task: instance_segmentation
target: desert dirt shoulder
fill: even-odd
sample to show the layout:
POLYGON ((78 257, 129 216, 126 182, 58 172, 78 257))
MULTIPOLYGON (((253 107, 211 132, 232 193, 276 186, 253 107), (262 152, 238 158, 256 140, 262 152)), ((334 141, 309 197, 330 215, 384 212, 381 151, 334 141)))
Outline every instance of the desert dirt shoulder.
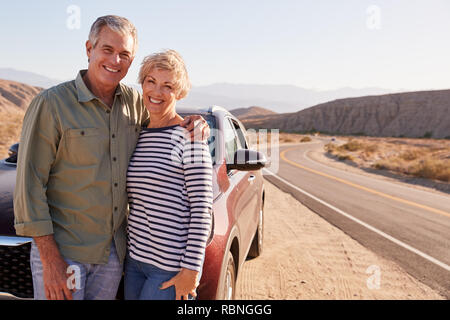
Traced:
POLYGON ((255 259, 245 262, 238 279, 236 299, 384 299, 446 299, 437 292, 412 277, 396 264, 375 254, 307 208, 289 194, 282 191, 266 180, 265 184, 266 196, 264 230, 264 249, 262 255, 255 259))

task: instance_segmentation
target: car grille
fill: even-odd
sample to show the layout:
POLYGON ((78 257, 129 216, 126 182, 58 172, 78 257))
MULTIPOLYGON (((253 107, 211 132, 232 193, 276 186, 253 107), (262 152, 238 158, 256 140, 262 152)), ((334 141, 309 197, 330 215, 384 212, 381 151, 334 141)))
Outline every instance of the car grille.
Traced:
POLYGON ((19 246, 0 246, 0 292, 5 292, 20 298, 33 298, 33 287, 30 264, 29 260, 30 254, 31 243, 27 243, 19 246))

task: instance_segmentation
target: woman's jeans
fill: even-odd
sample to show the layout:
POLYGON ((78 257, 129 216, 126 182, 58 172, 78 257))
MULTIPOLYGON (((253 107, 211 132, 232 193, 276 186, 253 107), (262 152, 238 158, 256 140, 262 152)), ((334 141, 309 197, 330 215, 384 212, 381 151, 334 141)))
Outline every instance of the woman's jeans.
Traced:
POLYGON ((176 294, 174 285, 163 290, 158 288, 164 283, 178 274, 178 271, 173 272, 160 269, 150 264, 140 262, 132 258, 127 254, 125 265, 125 269, 124 290, 125 300, 176 300, 176 294))
MULTIPOLYGON (((123 265, 120 263, 113 240, 112 242, 109 259, 107 264, 88 264, 76 262, 69 259, 65 259, 71 268, 72 272, 76 270, 76 273, 71 273, 78 277, 75 283, 79 288, 71 295, 74 300, 115 300, 123 271, 123 265)), ((43 268, 38 249, 33 240, 31 248, 30 259, 34 291, 34 299, 39 300, 46 300, 43 277, 43 268)))

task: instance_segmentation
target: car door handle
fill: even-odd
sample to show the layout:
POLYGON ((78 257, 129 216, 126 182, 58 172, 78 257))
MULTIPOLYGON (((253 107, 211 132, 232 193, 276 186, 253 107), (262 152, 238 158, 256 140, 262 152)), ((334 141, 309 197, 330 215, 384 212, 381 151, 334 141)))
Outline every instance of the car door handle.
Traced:
POLYGON ((255 180, 256 176, 252 174, 252 175, 249 176, 248 180, 249 182, 253 182, 255 180))

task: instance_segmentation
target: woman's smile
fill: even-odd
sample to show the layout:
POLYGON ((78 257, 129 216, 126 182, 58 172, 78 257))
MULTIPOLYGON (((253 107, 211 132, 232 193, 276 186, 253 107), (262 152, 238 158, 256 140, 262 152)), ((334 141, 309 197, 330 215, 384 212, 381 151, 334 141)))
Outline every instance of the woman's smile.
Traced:
POLYGON ((151 103, 157 104, 161 104, 163 101, 164 100, 153 99, 155 98, 149 97, 148 97, 151 103))

